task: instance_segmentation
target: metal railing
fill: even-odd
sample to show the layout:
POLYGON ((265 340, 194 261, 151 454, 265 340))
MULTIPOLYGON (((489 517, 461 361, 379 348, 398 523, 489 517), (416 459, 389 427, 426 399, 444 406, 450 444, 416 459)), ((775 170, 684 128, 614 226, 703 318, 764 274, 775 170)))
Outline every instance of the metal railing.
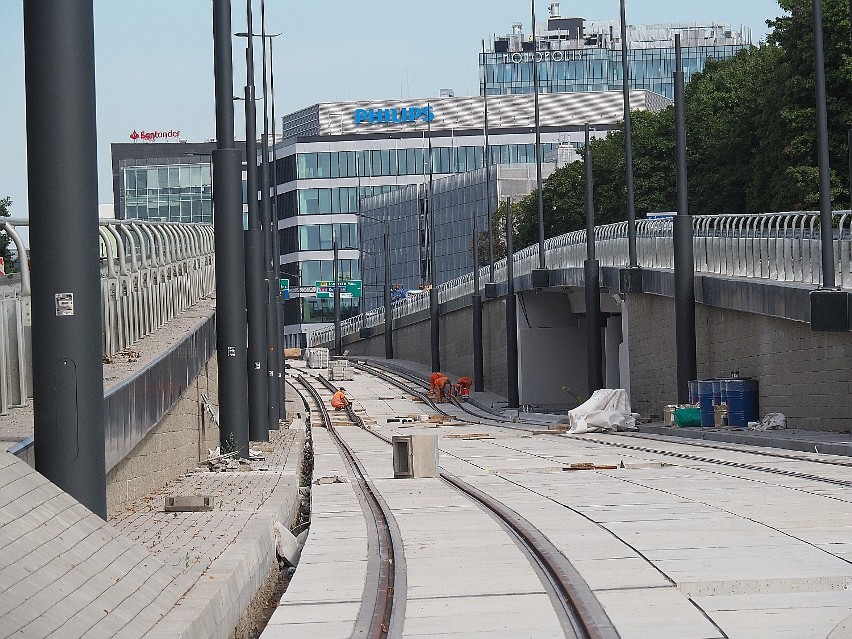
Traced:
MULTIPOLYGON (((819 286, 822 276, 819 212, 809 211, 743 215, 693 216, 693 247, 696 272, 722 276, 759 279, 819 286)), ((671 270, 674 264, 671 217, 637 221, 637 249, 639 265, 645 268, 671 270)), ((545 241, 545 261, 548 269, 582 268, 586 255, 586 230, 578 230, 545 241)), ((834 260, 837 284, 840 288, 852 289, 852 212, 834 212, 834 260)), ((601 266, 622 267, 628 264, 627 221, 595 228, 595 252, 601 266)), ((438 298, 441 303, 473 294, 473 272, 438 286, 438 298)), ((342 335, 349 335, 384 323, 385 309, 381 307, 364 315, 359 315, 341 322, 342 335)), ((513 262, 515 278, 528 275, 538 267, 538 244, 514 253, 513 262)), ((429 308, 429 295, 424 293, 392 304, 393 318, 399 318, 429 308)), ((326 327, 308 334, 308 346, 316 346, 334 341, 334 327, 326 327)), ((495 283, 506 281, 506 258, 495 263, 495 283)), ((483 282, 488 281, 489 269, 482 266, 479 274, 483 282)))
MULTIPOLYGON (((215 290, 214 238, 212 226, 207 224, 184 224, 121 220, 101 220, 99 228, 101 260, 101 292, 104 356, 110 356, 126 348, 152 332, 215 290)), ((15 241, 20 259, 21 273, 13 280, 0 282, 0 408, 0 414, 6 414, 9 407, 25 405, 32 394, 31 371, 31 293, 28 263, 24 246, 15 228, 29 225, 28 220, 0 219, 0 229, 15 241)))

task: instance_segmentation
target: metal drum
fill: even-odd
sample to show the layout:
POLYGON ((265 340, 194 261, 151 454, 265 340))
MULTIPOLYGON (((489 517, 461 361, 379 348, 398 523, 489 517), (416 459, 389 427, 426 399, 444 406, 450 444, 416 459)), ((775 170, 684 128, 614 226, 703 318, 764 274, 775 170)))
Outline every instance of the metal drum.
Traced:
POLYGON ((738 378, 725 380, 726 393, 728 406, 728 422, 730 426, 746 427, 750 421, 759 421, 758 380, 745 378, 738 378))
POLYGON ((699 403, 698 381, 694 380, 688 382, 688 395, 690 404, 695 404, 699 403))
POLYGON ((711 379, 709 380, 699 380, 696 382, 698 390, 698 395, 700 407, 701 423, 701 427, 710 427, 714 426, 715 420, 713 398, 714 384, 716 380, 711 379))

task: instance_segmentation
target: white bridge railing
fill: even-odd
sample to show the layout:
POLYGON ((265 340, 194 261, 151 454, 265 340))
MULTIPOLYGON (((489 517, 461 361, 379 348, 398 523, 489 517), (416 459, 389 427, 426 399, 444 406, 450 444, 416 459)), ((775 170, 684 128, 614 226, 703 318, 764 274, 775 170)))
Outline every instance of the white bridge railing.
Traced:
MULTIPOLYGON (((749 215, 693 216, 693 247, 696 272, 723 276, 762 279, 819 286, 822 276, 819 212, 790 212, 749 215)), ((674 262, 671 218, 637 220, 637 251, 639 265, 646 268, 672 270, 674 262)), ((545 240, 545 260, 547 269, 582 268, 586 256, 586 230, 580 230, 545 240)), ((834 213, 834 255, 836 286, 852 290, 852 212, 842 211, 834 213)), ((595 228, 595 256, 601 266, 622 267, 628 264, 627 221, 595 228)), ((384 323, 385 309, 381 308, 341 321, 341 335, 349 335, 384 323)), ((439 303, 473 294, 473 272, 437 286, 439 303)), ((513 261, 515 277, 529 275, 539 264, 537 243, 514 254, 513 261)), ((429 308, 429 294, 425 292, 392 304, 393 319, 399 318, 429 308)), ((308 346, 314 346, 334 342, 334 327, 330 326, 308 334, 308 346)), ((506 258, 495 263, 495 282, 506 281, 506 258)), ((488 282, 489 268, 480 268, 481 282, 488 282)))
MULTIPOLYGON (((213 226, 201 224, 154 223, 141 221, 101 220, 99 228, 101 260, 101 292, 104 356, 113 355, 149 334, 215 290, 213 226)), ((9 407, 25 405, 32 394, 31 369, 31 289, 26 253, 15 227, 29 225, 27 220, 0 219, 0 231, 10 236, 17 246, 21 270, 20 275, 0 280, 0 414, 6 414, 9 407)))

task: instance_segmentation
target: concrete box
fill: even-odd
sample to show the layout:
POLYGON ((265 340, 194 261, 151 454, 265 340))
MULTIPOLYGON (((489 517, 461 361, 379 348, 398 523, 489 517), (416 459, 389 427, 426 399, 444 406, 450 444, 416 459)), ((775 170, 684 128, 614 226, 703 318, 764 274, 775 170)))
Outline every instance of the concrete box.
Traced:
POLYGON ((393 436, 392 441, 394 478, 418 478, 437 477, 439 472, 439 460, 438 435, 433 433, 422 433, 402 436, 393 436))

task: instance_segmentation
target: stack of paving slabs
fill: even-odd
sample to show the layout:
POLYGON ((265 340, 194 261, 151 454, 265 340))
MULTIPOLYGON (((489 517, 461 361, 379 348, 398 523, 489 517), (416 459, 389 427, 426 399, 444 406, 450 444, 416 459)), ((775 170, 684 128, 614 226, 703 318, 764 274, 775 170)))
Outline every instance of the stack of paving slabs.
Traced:
POLYGON ((348 360, 332 360, 329 365, 329 379, 333 381, 349 381, 353 380, 353 370, 348 360))

